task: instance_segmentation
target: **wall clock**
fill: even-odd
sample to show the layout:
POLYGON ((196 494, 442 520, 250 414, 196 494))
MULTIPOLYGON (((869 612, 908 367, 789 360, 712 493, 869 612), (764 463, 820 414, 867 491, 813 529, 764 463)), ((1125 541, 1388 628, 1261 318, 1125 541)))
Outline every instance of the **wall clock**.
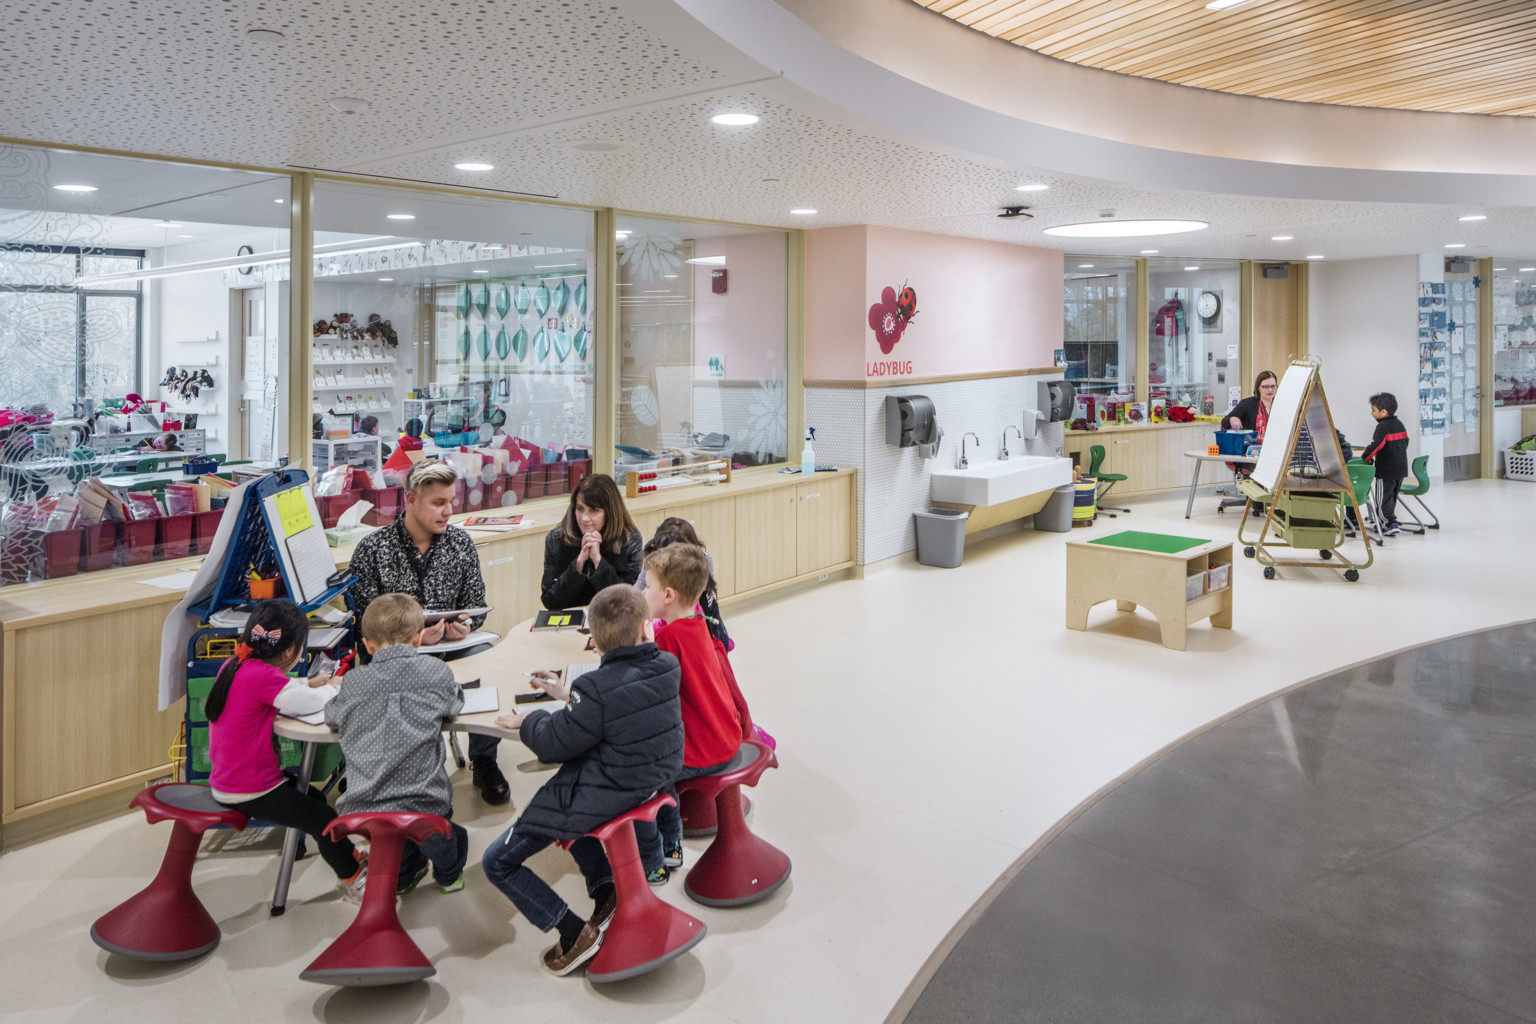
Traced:
MULTIPOLYGON (((237 250, 237 256, 253 255, 254 249, 249 245, 241 245, 237 250)), ((236 269, 242 275, 249 275, 254 271, 254 266, 243 266, 236 269)))
POLYGON ((1196 301, 1196 311, 1201 319, 1202 327, 1208 330, 1220 330, 1220 321, 1222 309, 1222 300, 1219 292, 1208 290, 1202 290, 1196 301))

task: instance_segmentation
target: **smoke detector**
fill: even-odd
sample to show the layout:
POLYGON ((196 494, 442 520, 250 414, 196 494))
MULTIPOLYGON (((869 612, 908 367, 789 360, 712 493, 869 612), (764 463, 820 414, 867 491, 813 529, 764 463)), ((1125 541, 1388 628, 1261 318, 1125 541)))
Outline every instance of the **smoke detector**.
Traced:
POLYGON ((1026 206, 1005 206, 1002 213, 997 215, 999 219, 1012 219, 1019 218, 1032 219, 1033 214, 1026 212, 1029 208, 1026 206))
POLYGON ((1115 217, 1116 213, 1115 209, 1101 209, 1098 213, 1098 217, 1101 219, 1111 219, 1115 217))
POLYGON ((351 115, 360 113, 369 108, 369 101, 360 98, 350 97, 337 97, 328 101, 329 106, 338 113, 351 115))

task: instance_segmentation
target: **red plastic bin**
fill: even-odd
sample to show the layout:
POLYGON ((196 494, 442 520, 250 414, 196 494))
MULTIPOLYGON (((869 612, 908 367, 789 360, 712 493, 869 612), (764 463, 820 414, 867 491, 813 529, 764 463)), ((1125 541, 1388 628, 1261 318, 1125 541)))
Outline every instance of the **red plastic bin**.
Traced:
POLYGON ((154 559, 157 519, 143 519, 124 522, 119 537, 120 541, 115 559, 116 564, 126 566, 146 564, 154 559))
POLYGON ((163 561, 188 557, 192 554, 192 539, 195 513, 170 516, 162 516, 152 521, 158 525, 159 556, 163 561))
POLYGON ((223 515, 223 508, 193 514, 192 554, 197 555, 207 554, 211 549, 212 543, 223 515))
POLYGON ((110 568, 113 563, 117 541, 123 524, 114 520, 106 520, 84 528, 83 549, 80 564, 80 571, 95 571, 110 568))
POLYGON ((567 485, 569 490, 574 491, 579 483, 591 470, 591 459, 575 459, 566 463, 567 469, 567 485))
POLYGON ((545 464, 545 496, 552 496, 566 493, 568 486, 568 479, 569 465, 564 462, 554 462, 545 464))
POLYGON ((403 487, 396 486, 377 489, 366 489, 362 492, 363 500, 370 502, 374 506, 364 517, 364 523, 373 526, 386 526, 395 519, 403 503, 403 487))

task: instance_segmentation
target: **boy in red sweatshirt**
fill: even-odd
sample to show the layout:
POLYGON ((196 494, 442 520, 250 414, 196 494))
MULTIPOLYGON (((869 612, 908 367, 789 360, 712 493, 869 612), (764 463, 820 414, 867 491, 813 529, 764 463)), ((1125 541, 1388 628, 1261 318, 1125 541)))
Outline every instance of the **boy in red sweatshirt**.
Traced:
POLYGON ((1370 397, 1371 414, 1377 423, 1372 440, 1362 454, 1363 461, 1375 464, 1375 477, 1379 487, 1379 505, 1385 536, 1398 536, 1401 528, 1396 515, 1396 507, 1401 486, 1408 471, 1409 436, 1403 423, 1396 417, 1397 401, 1392 393, 1381 392, 1370 397))
MULTIPOLYGON (((675 543, 652 552, 644 558, 645 596, 651 618, 662 620, 655 629, 656 647, 675 656, 681 664, 680 696, 684 731, 684 760, 676 779, 682 780, 716 773, 734 758, 743 740, 752 734, 753 726, 746 701, 738 687, 724 647, 710 634, 706 619, 694 610, 711 574, 704 550, 693 544, 675 543)), ((651 884, 663 884, 670 878, 670 869, 682 866, 682 819, 676 807, 662 807, 654 824, 636 821, 637 843, 651 884)))

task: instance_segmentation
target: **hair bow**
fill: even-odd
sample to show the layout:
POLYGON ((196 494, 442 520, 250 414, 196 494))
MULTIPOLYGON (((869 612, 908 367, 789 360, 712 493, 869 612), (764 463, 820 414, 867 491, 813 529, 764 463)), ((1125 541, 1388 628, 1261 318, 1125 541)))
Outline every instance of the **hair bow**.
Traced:
POLYGON ((257 640, 263 640, 271 642, 280 642, 283 631, 279 628, 268 631, 259 625, 253 625, 251 628, 251 638, 257 640))

